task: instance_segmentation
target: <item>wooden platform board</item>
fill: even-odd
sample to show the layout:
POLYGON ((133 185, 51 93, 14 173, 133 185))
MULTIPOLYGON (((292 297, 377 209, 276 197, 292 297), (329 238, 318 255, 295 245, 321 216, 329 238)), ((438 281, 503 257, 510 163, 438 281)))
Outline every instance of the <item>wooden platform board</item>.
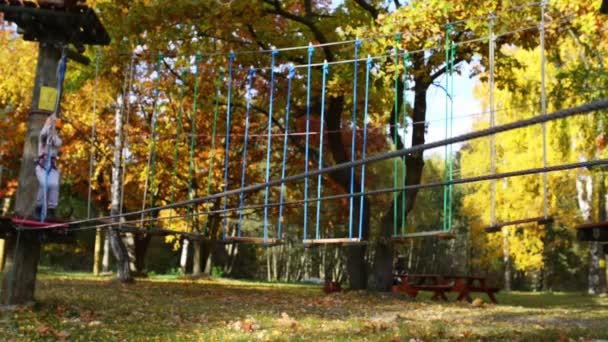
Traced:
POLYGON ((336 244, 350 245, 363 244, 367 242, 360 240, 362 239, 354 238, 327 238, 323 239, 307 239, 303 240, 303 244, 306 245, 315 245, 336 244))
POLYGON ((577 231, 577 238, 581 241, 591 241, 608 242, 608 222, 600 222, 594 223, 582 224, 574 227, 577 231))

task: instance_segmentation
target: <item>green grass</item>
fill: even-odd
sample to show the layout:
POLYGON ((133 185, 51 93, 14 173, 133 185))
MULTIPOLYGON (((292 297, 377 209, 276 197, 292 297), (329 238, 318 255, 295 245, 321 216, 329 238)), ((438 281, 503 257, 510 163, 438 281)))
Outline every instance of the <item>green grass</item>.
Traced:
POLYGON ((556 340, 608 338, 608 299, 568 293, 543 294, 533 293, 499 294, 500 305, 487 305, 475 307, 466 303, 437 303, 424 298, 413 300, 391 294, 372 294, 356 291, 325 295, 319 286, 238 281, 222 279, 178 279, 155 276, 130 285, 123 285, 112 281, 110 277, 95 278, 85 274, 53 274, 43 273, 38 276, 37 305, 0 313, 0 335, 3 340, 68 340, 72 341, 121 340, 133 341, 146 340, 208 340, 212 341, 235 340, 277 340, 281 341, 304 340, 406 340, 413 338, 425 340, 447 339, 470 340, 556 340))

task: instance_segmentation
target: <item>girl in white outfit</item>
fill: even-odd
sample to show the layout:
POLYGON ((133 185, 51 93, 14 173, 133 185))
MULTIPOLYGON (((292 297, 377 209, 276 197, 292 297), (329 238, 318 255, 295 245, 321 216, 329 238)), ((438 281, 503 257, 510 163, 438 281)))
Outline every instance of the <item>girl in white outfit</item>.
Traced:
POLYGON ((57 207, 59 195, 59 171, 57 167, 56 160, 58 148, 61 146, 62 142, 53 126, 56 124, 56 117, 54 114, 48 117, 39 135, 38 154, 35 171, 39 184, 37 199, 36 215, 40 218, 45 199, 47 211, 46 216, 48 220, 52 220, 56 219, 55 214, 55 208, 57 207), (47 177, 47 158, 51 158, 47 177), (45 187, 47 192, 45 197, 45 187))

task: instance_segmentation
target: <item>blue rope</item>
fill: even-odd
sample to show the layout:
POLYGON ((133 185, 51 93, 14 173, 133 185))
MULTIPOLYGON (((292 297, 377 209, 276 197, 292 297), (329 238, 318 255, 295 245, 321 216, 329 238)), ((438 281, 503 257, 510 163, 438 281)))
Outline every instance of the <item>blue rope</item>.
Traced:
MULTIPOLYGON (((269 100, 268 126, 267 135, 267 147, 266 170, 265 180, 268 184, 270 177, 270 166, 272 135, 272 118, 273 110, 274 90, 275 76, 274 78, 275 59, 278 52, 277 50, 273 50, 271 56, 271 68, 270 72, 271 76, 269 100)), ((265 191, 264 221, 264 243, 266 243, 268 238, 268 213, 269 191, 269 186, 266 186, 265 191)))
MULTIPOLYGON (((310 118, 311 78, 311 67, 312 57, 314 50, 314 48, 311 43, 308 50, 307 82, 307 88, 306 111, 306 125, 305 148, 305 173, 308 174, 309 168, 309 144, 310 122, 310 118)), ((309 179, 308 175, 305 179, 304 194, 304 214, 303 233, 304 239, 307 239, 308 217, 308 193, 309 179)))
MULTIPOLYGON (((368 120, 368 110, 369 88, 370 68, 371 70, 372 60, 369 54, 366 63, 365 90, 364 127, 364 131, 362 153, 362 157, 363 161, 366 157, 367 132, 368 120)), ((366 164, 363 164, 361 174, 361 189, 359 217, 359 239, 362 239, 363 221, 364 204, 365 182, 365 172, 366 164)))
MULTIPOLYGON (((319 134, 320 139, 319 146, 318 169, 320 171, 323 167, 323 159, 324 125, 324 120, 325 100, 326 80, 328 72, 328 64, 326 60, 323 65, 322 93, 321 108, 321 116, 319 124, 320 125, 319 134)), ((321 200, 322 178, 322 174, 319 174, 317 178, 317 197, 316 220, 316 239, 320 239, 320 218, 321 200)))
MULTIPOLYGON (((63 90, 63 84, 65 76, 67 65, 67 51, 65 46, 62 51, 62 54, 58 64, 57 73, 57 94, 56 96, 54 113, 56 116, 59 115, 61 98, 63 90)), ((46 217, 47 207, 48 184, 48 180, 51 168, 51 146, 49 146, 49 138, 51 137, 55 122, 51 124, 54 124, 50 128, 49 136, 47 138, 47 157, 45 165, 45 173, 43 197, 43 201, 40 216, 40 222, 44 222, 46 217)))
MULTIPOLYGON (((248 85, 246 99, 246 111, 244 143, 243 155, 242 160, 242 167, 241 188, 245 187, 246 170, 247 162, 248 132, 249 134, 249 120, 251 101, 253 81, 255 72, 255 70, 252 66, 249 71, 248 79, 248 85)), ((243 218, 244 192, 240 192, 239 221, 237 236, 241 236, 243 218)))
MULTIPOLYGON (((353 94, 353 112, 351 130, 352 135, 351 144, 351 162, 355 162, 356 125, 357 111, 357 86, 358 64, 358 54, 361 41, 357 39, 355 43, 354 60, 354 71, 353 94)), ((349 212, 349 238, 352 239, 353 213, 354 192, 354 188, 355 168, 351 166, 350 185, 349 212)))
MULTIPOLYGON (((226 135, 225 139, 226 143, 225 148, 225 159, 224 182, 224 192, 228 191, 228 175, 229 157, 230 135, 230 125, 231 103, 232 80, 233 76, 233 64, 235 57, 235 55, 232 51, 229 58, 229 74, 227 96, 227 112, 226 131, 226 135)), ((225 240, 226 236, 227 222, 227 215, 224 215, 222 235, 222 239, 225 240)), ((225 212, 227 208, 227 197, 225 194, 223 201, 223 208, 225 212)))
MULTIPOLYGON (((291 97, 292 89, 292 82, 295 75, 295 69, 292 65, 289 70, 288 79, 288 84, 287 97, 285 119, 284 123, 285 127, 284 137, 283 152, 282 166, 281 177, 282 181, 285 177, 286 165, 286 159, 288 143, 289 128, 290 110, 291 97)), ((282 233, 283 214, 284 204, 284 192, 285 188, 284 183, 281 183, 280 198, 279 216, 278 225, 278 238, 281 239, 282 233)))

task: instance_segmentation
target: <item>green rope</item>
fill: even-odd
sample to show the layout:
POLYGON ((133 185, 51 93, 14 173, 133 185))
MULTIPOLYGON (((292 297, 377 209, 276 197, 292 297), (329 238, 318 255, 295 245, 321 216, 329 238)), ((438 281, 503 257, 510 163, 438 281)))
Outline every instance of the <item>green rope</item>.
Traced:
MULTIPOLYGON (((452 27, 449 23, 446 27, 445 49, 446 71, 446 85, 445 89, 446 93, 445 122, 445 134, 446 140, 448 137, 448 130, 449 122, 448 118, 449 108, 449 101, 451 100, 449 91, 450 73, 450 35, 452 27)), ((449 186, 444 186, 443 207, 443 231, 449 231, 448 222, 448 204, 449 186)), ((448 165, 450 158, 449 153, 449 149, 448 145, 445 145, 444 154, 444 180, 448 180, 448 165)))
POLYGON ((155 194, 154 188, 156 161, 156 124, 158 117, 158 103, 159 93, 161 74, 161 62, 164 58, 162 54, 159 54, 157 60, 157 76, 155 88, 155 94, 153 114, 153 124, 151 128, 152 130, 151 165, 150 188, 150 208, 154 208, 154 192, 155 194))
MULTIPOLYGON (((397 126, 399 109, 398 106, 398 84, 399 80, 398 76, 399 56, 399 47, 401 39, 401 35, 399 32, 395 37, 395 51, 394 64, 395 68, 394 77, 394 83, 395 89, 394 94, 394 119, 392 123, 394 131, 394 136, 393 140, 396 148, 397 148, 398 134, 398 130, 397 126)), ((393 236, 397 236, 398 217, 397 213, 398 209, 397 203, 398 195, 397 191, 393 191, 393 211, 394 225, 393 236)), ((395 158, 394 161, 393 184, 393 188, 396 189, 398 188, 398 158, 395 158)))
POLYGON ((174 150, 174 165, 172 177, 171 204, 175 203, 174 202, 175 196, 175 188, 177 171, 179 154, 179 145, 181 136, 182 126, 183 104, 184 100, 185 88, 185 83, 187 76, 187 72, 185 69, 182 73, 181 78, 182 80, 180 92, 180 98, 178 114, 178 124, 177 128, 175 145, 174 150))
MULTIPOLYGON (((407 65, 409 61, 409 53, 405 52, 403 60, 404 71, 403 80, 403 136, 405 136, 407 129, 407 103, 406 99, 407 87, 407 65)), ((406 223, 407 192, 404 188, 402 195, 402 235, 405 235, 406 223)), ((407 173, 406 158, 407 158, 404 154, 403 159, 403 184, 405 187, 407 173)), ((405 148, 405 144, 403 147, 405 148)))
MULTIPOLYGON (((220 70, 217 81, 216 90, 216 94, 214 110, 214 114, 212 134, 210 162, 208 173, 207 186, 207 196, 211 195, 211 191, 212 173, 215 156, 215 151, 216 133, 217 123, 221 86, 224 76, 224 69, 220 67, 220 70)), ((208 230, 209 220, 207 219, 206 229, 208 230)), ((210 211, 208 207, 207 212, 210 211)))
MULTIPOLYGON (((198 95, 199 81, 199 65, 201 62, 202 58, 200 54, 197 54, 195 61, 195 83, 194 87, 193 108, 191 126, 191 130, 189 158, 189 165, 188 188, 188 200, 192 200, 194 197, 193 188, 192 190, 194 167, 194 158, 196 126, 197 108, 196 109, 198 95)), ((188 205, 187 213, 187 217, 191 217, 191 213, 192 207, 188 205)))
MULTIPOLYGON (((450 92, 452 97, 454 96, 454 64, 456 48, 456 45, 453 41, 451 46, 450 71, 451 87, 450 92)), ((452 226, 453 194, 453 185, 454 184, 450 183, 449 188, 449 195, 448 218, 448 230, 452 231, 452 226)), ((454 146, 450 144, 449 147, 449 152, 450 156, 449 161, 449 181, 452 182, 453 178, 453 155, 452 151, 454 146)), ((453 136, 453 120, 454 102, 453 97, 450 104, 450 137, 453 136)))

